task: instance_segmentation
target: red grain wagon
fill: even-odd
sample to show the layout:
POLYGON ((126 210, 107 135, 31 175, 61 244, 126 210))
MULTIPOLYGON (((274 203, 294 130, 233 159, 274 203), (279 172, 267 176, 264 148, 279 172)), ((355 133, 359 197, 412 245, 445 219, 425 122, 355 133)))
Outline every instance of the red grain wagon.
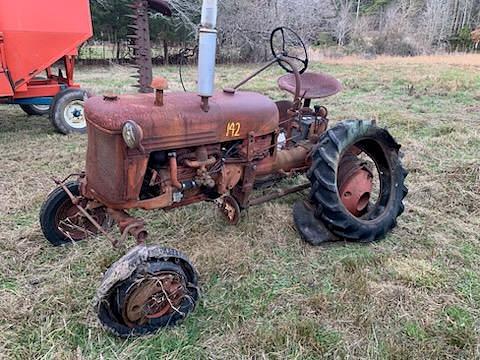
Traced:
POLYGON ((86 122, 84 116, 83 105, 85 94, 73 80, 75 60, 79 46, 93 35, 91 16, 88 0, 50 0, 46 1, 30 0, 18 0, 14 1, 0 1, 0 103, 19 104, 28 115, 43 115, 49 113, 53 125, 60 133, 86 132, 86 122), (62 60, 64 68, 53 74, 52 66, 62 60))

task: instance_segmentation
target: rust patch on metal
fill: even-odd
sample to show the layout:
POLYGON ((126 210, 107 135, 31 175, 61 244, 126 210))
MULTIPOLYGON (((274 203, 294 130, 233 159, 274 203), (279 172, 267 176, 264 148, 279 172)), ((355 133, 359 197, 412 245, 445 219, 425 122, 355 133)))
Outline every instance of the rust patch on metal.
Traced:
POLYGON ((237 225, 241 218, 241 211, 238 202, 232 196, 226 195, 219 200, 218 206, 221 213, 230 225, 237 225))
POLYGON ((118 226, 121 234, 121 239, 114 242, 114 246, 121 246, 125 241, 128 235, 132 235, 136 240, 138 245, 144 243, 148 235, 148 234, 145 228, 145 224, 143 220, 132 217, 124 211, 119 210, 107 209, 108 213, 118 226))
MULTIPOLYGON (((300 87, 300 93, 304 99, 315 99, 328 97, 338 93, 342 90, 342 86, 340 82, 332 76, 322 73, 313 73, 304 73, 300 75, 301 86, 300 87)), ((298 85, 294 74, 287 74, 278 79, 278 83, 280 88, 290 93, 295 94, 298 85)))
POLYGON ((184 279, 177 274, 167 272, 163 272, 159 274, 146 279, 136 284, 128 296, 124 309, 123 318, 126 324, 133 328, 139 325, 143 325, 151 319, 156 319, 166 315, 174 311, 179 311, 178 308, 186 294, 186 285, 184 279))
POLYGON ((353 153, 346 154, 339 165, 338 186, 341 199, 343 204, 352 215, 358 217, 364 214, 367 210, 369 203, 373 186, 373 174, 368 168, 354 153, 358 153, 359 148, 355 148, 353 153))

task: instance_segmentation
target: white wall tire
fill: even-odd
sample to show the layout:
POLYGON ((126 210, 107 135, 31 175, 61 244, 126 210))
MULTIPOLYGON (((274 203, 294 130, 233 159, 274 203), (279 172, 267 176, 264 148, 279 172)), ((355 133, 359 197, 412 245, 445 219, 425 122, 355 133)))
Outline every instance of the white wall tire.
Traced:
POLYGON ((87 126, 84 111, 84 103, 86 96, 85 91, 78 89, 66 89, 55 96, 50 113, 50 120, 57 131, 63 134, 67 134, 78 133, 82 134, 86 133, 87 126))

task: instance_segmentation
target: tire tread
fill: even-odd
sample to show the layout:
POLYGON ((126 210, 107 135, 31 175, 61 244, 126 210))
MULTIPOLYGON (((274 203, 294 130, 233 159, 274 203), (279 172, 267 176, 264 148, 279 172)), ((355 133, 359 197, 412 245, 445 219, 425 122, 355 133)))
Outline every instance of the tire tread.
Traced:
POLYGON ((404 211, 403 199, 409 193, 403 181, 408 174, 397 155, 400 147, 386 129, 377 128, 371 121, 347 120, 337 125, 326 132, 320 140, 313 154, 313 165, 306 175, 312 184, 310 195, 310 201, 316 207, 315 214, 335 235, 351 241, 369 242, 383 238, 392 229, 396 226, 396 220, 404 211), (337 172, 338 162, 343 151, 355 143, 357 138, 368 133, 371 138, 383 143, 390 151, 391 161, 395 166, 392 173, 395 178, 394 182, 400 188, 395 193, 395 203, 389 213, 378 226, 368 226, 351 215, 341 203, 341 199, 338 193, 337 184, 337 172))

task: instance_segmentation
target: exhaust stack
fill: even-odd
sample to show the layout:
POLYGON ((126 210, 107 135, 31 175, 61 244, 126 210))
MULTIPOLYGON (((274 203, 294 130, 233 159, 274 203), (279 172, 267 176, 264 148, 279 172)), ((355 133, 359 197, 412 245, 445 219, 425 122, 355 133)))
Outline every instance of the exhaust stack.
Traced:
POLYGON ((215 71, 216 53, 217 29, 216 31, 217 15, 217 0, 204 0, 202 5, 201 26, 199 36, 199 47, 198 70, 198 93, 202 100, 202 108, 205 112, 209 110, 208 101, 209 97, 213 96, 214 92, 215 71))

